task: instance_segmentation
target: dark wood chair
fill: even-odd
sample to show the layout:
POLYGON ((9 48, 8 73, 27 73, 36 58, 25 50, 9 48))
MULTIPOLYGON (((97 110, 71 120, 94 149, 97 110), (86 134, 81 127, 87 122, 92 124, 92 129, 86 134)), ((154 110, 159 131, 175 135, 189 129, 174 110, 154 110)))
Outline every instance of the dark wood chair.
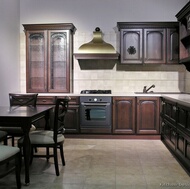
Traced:
POLYGON ((7 135, 8 133, 4 131, 0 131, 0 142, 4 141, 5 139, 6 141, 7 135))
MULTIPOLYGON (((20 107, 21 106, 28 106, 32 108, 36 107, 37 98, 38 94, 36 93, 21 94, 19 93, 9 93, 9 97, 10 105, 11 108, 15 108, 15 109, 20 107)), ((7 138, 7 140, 5 138, 5 144, 7 144, 7 141, 8 139, 12 139, 12 146, 14 146, 14 141, 15 137, 19 137, 23 136, 23 132, 21 128, 21 127, 1 126, 0 125, 0 130, 2 131, 6 131, 8 133, 7 138)), ((33 125, 31 125, 31 131, 35 130, 35 126, 33 125)))
MULTIPOLYGON (((63 147, 64 139, 65 139, 63 134, 65 130, 65 116, 67 112, 68 108, 68 103, 70 99, 71 98, 66 98, 62 99, 57 99, 56 101, 56 105, 54 111, 54 123, 52 127, 52 130, 37 130, 33 132, 31 132, 29 136, 30 136, 31 145, 32 149, 35 148, 44 148, 48 149, 48 153, 44 154, 41 153, 43 152, 33 154, 35 153, 31 149, 31 164, 32 162, 33 157, 43 157, 49 159, 50 157, 54 157, 54 162, 56 175, 59 176, 58 157, 57 152, 58 154, 57 150, 60 149, 60 153, 63 167, 65 164, 65 160, 64 156, 63 147), (51 148, 53 149, 53 153, 51 155, 49 152, 50 147, 51 148)), ((18 140, 18 145, 21 149, 23 145, 23 137, 18 140)))
MULTIPOLYGON (((16 176, 17 188, 20 189, 21 187, 20 171, 21 169, 21 158, 20 149, 17 147, 8 146, 0 144, 0 167, 1 165, 0 178, 6 177, 5 176, 14 171, 15 171, 16 176), (14 161, 14 163, 13 165, 8 162, 13 161, 14 161), (5 166, 5 169, 2 168, 2 166, 5 166)), ((7 134, 6 132, 2 131, 0 131, 0 142, 1 142, 6 138, 7 134)))

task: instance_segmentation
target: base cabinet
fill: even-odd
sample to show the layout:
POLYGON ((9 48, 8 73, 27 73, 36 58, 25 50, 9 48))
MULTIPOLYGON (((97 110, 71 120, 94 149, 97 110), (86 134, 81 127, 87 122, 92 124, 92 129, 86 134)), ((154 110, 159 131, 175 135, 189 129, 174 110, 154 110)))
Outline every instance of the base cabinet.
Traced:
POLYGON ((79 97, 71 97, 71 101, 69 102, 69 106, 67 114, 65 120, 65 127, 66 131, 64 132, 69 133, 79 133, 79 97))
POLYGON ((190 107, 188 107, 177 102, 177 103, 173 101, 168 99, 162 98, 162 108, 161 117, 162 121, 161 125, 162 129, 161 134, 161 139, 163 142, 173 154, 180 162, 186 170, 190 173, 190 132, 189 128, 190 114, 190 107))
POLYGON ((148 135, 155 135, 160 134, 159 116, 160 112, 160 98, 158 97, 113 97, 113 134, 127 134, 148 135))
POLYGON ((136 133, 139 134, 158 134, 160 133, 159 118, 159 112, 160 114, 159 105, 160 101, 158 97, 137 97, 137 129, 136 133))
MULTIPOLYGON (((71 96, 71 101, 70 99, 68 111, 66 115, 65 122, 65 134, 70 133, 79 133, 79 97, 77 96, 71 96)), ((57 97, 58 98, 63 98, 66 96, 38 96, 37 103, 39 105, 55 105, 57 97)), ((50 119, 50 125, 54 124, 53 123, 54 112, 51 112, 50 119)), ((37 125, 37 127, 41 127, 41 125, 43 125, 44 120, 39 121, 41 122, 36 123, 37 125)))
POLYGON ((134 134, 135 132, 135 97, 113 97, 113 133, 116 134, 134 134))
POLYGON ((162 140, 164 140, 173 151, 175 150, 176 146, 176 138, 177 134, 176 127, 172 124, 165 120, 162 123, 162 130, 161 132, 162 136, 162 140))

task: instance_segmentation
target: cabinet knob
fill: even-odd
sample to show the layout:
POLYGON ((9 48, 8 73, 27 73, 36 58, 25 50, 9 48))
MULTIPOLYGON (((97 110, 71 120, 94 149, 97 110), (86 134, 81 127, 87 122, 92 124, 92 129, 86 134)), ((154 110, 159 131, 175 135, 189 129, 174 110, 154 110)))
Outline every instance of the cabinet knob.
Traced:
POLYGON ((174 131, 173 130, 173 135, 176 136, 176 132, 174 131))
POLYGON ((176 106, 173 106, 173 110, 176 111, 177 110, 176 106))
POLYGON ((162 101, 162 105, 165 105, 165 102, 162 101))

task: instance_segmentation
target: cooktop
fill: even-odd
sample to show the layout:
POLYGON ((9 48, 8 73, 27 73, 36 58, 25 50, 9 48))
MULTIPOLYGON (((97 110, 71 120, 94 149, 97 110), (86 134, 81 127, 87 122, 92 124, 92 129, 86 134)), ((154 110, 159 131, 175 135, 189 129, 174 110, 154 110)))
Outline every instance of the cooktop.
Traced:
POLYGON ((111 94, 111 90, 83 90, 82 89, 81 94, 111 94))

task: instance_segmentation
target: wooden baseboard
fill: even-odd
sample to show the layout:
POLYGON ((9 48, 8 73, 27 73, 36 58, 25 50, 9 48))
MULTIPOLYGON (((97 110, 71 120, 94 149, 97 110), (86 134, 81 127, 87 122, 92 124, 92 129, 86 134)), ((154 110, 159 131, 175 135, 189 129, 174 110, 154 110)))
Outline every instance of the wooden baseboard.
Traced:
POLYGON ((161 140, 161 136, 159 135, 113 135, 97 134, 64 134, 65 138, 70 138, 87 139, 134 139, 151 140, 161 140))

